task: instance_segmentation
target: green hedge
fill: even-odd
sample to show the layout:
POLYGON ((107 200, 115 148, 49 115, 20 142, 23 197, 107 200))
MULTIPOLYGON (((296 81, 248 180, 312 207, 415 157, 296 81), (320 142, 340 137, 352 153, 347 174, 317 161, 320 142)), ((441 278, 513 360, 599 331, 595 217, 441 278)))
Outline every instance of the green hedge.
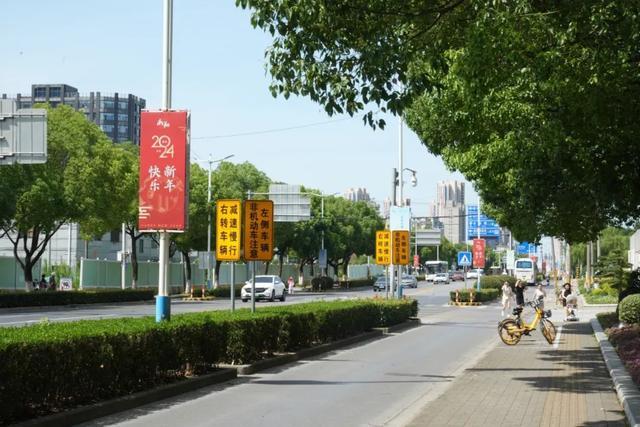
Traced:
MULTIPOLYGON (((474 289, 459 289, 459 302, 470 302, 470 294, 473 293, 474 295, 474 302, 484 302, 491 301, 497 298, 500 294, 500 290, 496 289, 481 289, 479 292, 474 289)), ((450 291, 450 301, 456 301, 456 291, 450 291)))
POLYGON ((613 327, 617 326, 619 324, 619 320, 616 312, 607 312, 601 313, 596 314, 597 319, 604 330, 613 327))
POLYGON ((633 294, 624 298, 620 303, 618 308, 619 316, 620 320, 626 324, 640 324, 640 294, 633 294))
POLYGON ((339 281, 340 288, 341 287, 346 288, 367 287, 371 287, 375 281, 375 278, 363 278, 361 279, 355 279, 343 281, 339 281))
MULTIPOLYGON (((219 285, 217 288, 205 290, 205 296, 212 296, 218 298, 230 298, 230 285, 219 285)), ((241 290, 244 284, 235 284, 234 287, 234 293, 236 298, 240 298, 241 294, 241 290)), ((201 290, 197 289, 194 289, 194 296, 201 297, 201 290)))
POLYGON ((0 293, 0 308, 19 307, 42 306, 100 303, 107 303, 152 300, 158 291, 148 289, 140 290, 129 290, 74 291, 37 291, 25 293, 0 293))
POLYGON ((513 289, 515 286, 516 280, 514 277, 506 275, 500 275, 498 276, 481 276, 481 289, 500 289, 505 281, 509 283, 513 289))
POLYGON ((320 291, 325 290, 332 289, 334 284, 334 280, 330 277, 324 276, 320 276, 322 277, 314 277, 311 281, 312 290, 315 291, 320 291))
POLYGON ((289 351, 354 335, 377 327, 397 324, 417 314, 417 302, 413 300, 373 300, 369 299, 310 303, 260 309, 254 315, 249 310, 200 312, 173 316, 172 321, 158 324, 152 317, 98 320, 63 323, 44 323, 21 328, 1 328, 0 337, 0 424, 5 424, 67 408, 128 394, 182 378, 189 371, 201 372, 219 363, 250 363, 278 351, 289 351))

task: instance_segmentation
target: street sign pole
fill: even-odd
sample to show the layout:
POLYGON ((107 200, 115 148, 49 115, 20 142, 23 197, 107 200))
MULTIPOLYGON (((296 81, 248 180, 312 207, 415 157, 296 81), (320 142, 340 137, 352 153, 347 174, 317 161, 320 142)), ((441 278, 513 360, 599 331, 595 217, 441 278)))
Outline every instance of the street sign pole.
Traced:
POLYGON ((230 290, 231 296, 230 294, 231 300, 231 312, 235 311, 235 294, 234 290, 235 274, 235 262, 231 262, 230 286, 230 290))
MULTIPOLYGON (((481 204, 481 200, 479 196, 478 198, 478 209, 477 216, 478 214, 477 238, 479 239, 481 238, 480 233, 480 218, 481 204)), ((477 277, 477 291, 480 291, 480 268, 478 268, 477 277)))

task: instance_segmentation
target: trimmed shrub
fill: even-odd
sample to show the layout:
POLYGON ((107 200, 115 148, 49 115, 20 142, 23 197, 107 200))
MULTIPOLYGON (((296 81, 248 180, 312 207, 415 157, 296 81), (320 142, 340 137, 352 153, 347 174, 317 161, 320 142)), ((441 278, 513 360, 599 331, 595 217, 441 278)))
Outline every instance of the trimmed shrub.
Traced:
POLYGON ((621 321, 627 324, 640 324, 640 294, 633 294, 628 296, 620 302, 618 309, 619 311, 619 317, 621 321))
POLYGON ((506 275, 501 275, 497 276, 481 276, 481 289, 500 289, 505 281, 509 283, 512 288, 516 287, 515 286, 516 280, 514 277, 506 275))
POLYGON ((156 323, 153 317, 92 320, 64 323, 45 323, 19 328, 0 328, 0 424, 6 424, 84 404, 128 394, 182 378, 188 373, 205 371, 218 363, 249 363, 279 351, 289 351, 354 335, 376 327, 397 324, 418 313, 415 300, 366 300, 318 302, 260 309, 254 314, 248 310, 200 312, 173 316, 172 322, 156 323))
POLYGON ((315 291, 319 291, 331 289, 333 288, 334 282, 332 278, 325 276, 321 276, 323 277, 314 277, 311 281, 312 290, 315 291))
POLYGON ((355 279, 351 280, 341 281, 338 282, 341 288, 342 287, 346 288, 367 287, 371 287, 375 281, 375 279, 373 278, 364 278, 362 279, 355 279))
MULTIPOLYGON (((231 292, 230 285, 219 285, 217 288, 205 290, 205 295, 214 297, 219 298, 230 298, 231 292)), ((241 294, 241 290, 245 283, 239 284, 234 285, 234 293, 236 298, 240 298, 241 294)), ((198 294, 194 289, 194 296, 198 294)))
POLYGON ((608 312, 604 313, 598 313, 596 316, 600 324, 604 330, 613 327, 617 326, 619 324, 619 320, 616 312, 608 312))
MULTIPOLYGON (((459 302, 471 302, 471 294, 474 294, 473 302, 485 302, 495 300, 501 292, 497 289, 488 288, 490 289, 482 289, 478 291, 474 289, 462 289, 456 290, 459 294, 459 302)), ((456 301, 456 291, 451 291, 450 294, 450 301, 456 301)))
POLYGON ((46 306, 99 303, 107 303, 141 301, 152 300, 158 291, 148 289, 138 290, 127 289, 127 290, 74 291, 37 291, 26 293, 0 293, 0 308, 39 306, 46 306))

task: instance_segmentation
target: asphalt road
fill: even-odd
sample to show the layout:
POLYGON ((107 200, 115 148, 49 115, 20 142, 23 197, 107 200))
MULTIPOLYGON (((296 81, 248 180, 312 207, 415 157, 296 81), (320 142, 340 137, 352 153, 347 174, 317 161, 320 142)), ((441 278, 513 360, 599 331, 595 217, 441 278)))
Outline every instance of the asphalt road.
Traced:
MULTIPOLYGON (((232 382, 203 389, 123 413, 93 421, 84 425, 148 426, 173 426, 178 425, 201 426, 400 426, 411 420, 425 403, 437 397, 452 380, 498 341, 496 326, 501 312, 497 305, 458 308, 447 306, 448 291, 461 284, 436 286, 421 283, 417 289, 404 292, 419 300, 421 325, 409 330, 260 373, 240 377, 232 382)), ((360 293, 349 293, 349 297, 360 293)))
MULTIPOLYGON (((36 307, 0 309, 0 327, 22 326, 45 321, 53 322, 129 317, 155 316, 155 300, 147 302, 79 305, 50 307, 36 307)), ((376 294, 369 288, 353 291, 334 291, 323 293, 297 292, 287 298, 285 302, 274 301, 276 302, 260 301, 256 302, 256 308, 272 305, 294 304, 312 301, 370 297, 376 294)), ((172 314, 206 311, 211 310, 230 310, 231 302, 227 299, 219 299, 211 301, 198 301, 188 302, 173 298, 171 309, 172 314)), ((411 296, 420 293, 427 282, 421 282, 419 289, 404 289, 404 294, 411 296)), ((251 302, 244 303, 236 299, 236 308, 251 308, 251 302)), ((443 302, 447 301, 445 296, 443 302)), ((461 286, 461 282, 456 285, 461 286)))

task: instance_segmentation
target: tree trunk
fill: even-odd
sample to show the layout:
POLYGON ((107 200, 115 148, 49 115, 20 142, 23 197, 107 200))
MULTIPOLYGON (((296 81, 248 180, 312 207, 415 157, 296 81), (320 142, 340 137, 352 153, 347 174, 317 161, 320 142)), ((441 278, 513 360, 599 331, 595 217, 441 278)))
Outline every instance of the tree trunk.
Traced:
POLYGON ((219 278, 220 270, 222 263, 221 261, 217 260, 216 260, 213 278, 213 287, 216 288, 219 286, 219 278))
POLYGON ((191 276, 192 275, 191 268, 191 264, 189 255, 188 251, 182 251, 183 258, 184 262, 185 274, 186 278, 185 287, 185 292, 186 294, 190 294, 192 286, 191 283, 192 283, 191 276))
POLYGON ((279 265, 279 269, 278 276, 282 278, 283 268, 283 261, 284 255, 283 253, 279 253, 278 255, 279 265))
POLYGON ((137 289, 138 270, 137 247, 137 243, 138 239, 142 237, 142 234, 136 234, 135 228, 127 226, 127 234, 129 234, 131 241, 131 260, 132 282, 132 289, 137 289))
POLYGON ((264 274, 267 275, 268 273, 269 268, 271 261, 267 261, 266 263, 265 261, 264 268, 264 274))
POLYGON ((301 260, 299 264, 299 270, 298 285, 302 287, 303 287, 304 283, 304 266, 306 262, 303 260, 301 260))

